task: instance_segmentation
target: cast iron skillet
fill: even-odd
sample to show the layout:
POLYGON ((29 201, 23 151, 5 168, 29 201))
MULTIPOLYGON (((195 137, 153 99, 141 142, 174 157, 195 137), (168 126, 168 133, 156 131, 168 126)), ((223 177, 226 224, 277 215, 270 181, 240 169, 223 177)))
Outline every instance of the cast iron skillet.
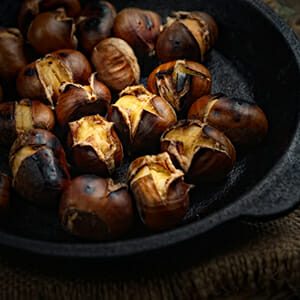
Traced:
MULTIPOLYGON (((112 1, 118 10, 126 6, 134 6, 156 10, 164 17, 172 10, 203 10, 215 16, 220 28, 220 38, 215 49, 208 56, 206 64, 213 74, 214 82, 213 91, 219 92, 257 102, 267 114, 270 125, 270 131, 267 139, 260 147, 240 156, 237 164, 227 180, 217 186, 201 186, 193 190, 191 197, 191 207, 183 223, 175 229, 160 233, 148 233, 139 223, 130 235, 119 241, 94 243, 77 240, 62 231, 58 222, 56 211, 48 211, 37 208, 16 196, 12 199, 12 214, 0 232, 0 244, 28 251, 32 253, 61 257, 94 258, 109 259, 147 252, 173 245, 204 233, 216 226, 239 217, 270 218, 288 212, 299 203, 300 169, 300 137, 299 114, 300 86, 300 43, 288 27, 267 7, 259 0, 193 0, 185 1, 138 0, 136 1, 112 1)), ((2 26, 13 25, 20 1, 9 1, 1 1, 0 14, 2 26)), ((142 63, 146 74, 157 62, 146 65, 142 63)))

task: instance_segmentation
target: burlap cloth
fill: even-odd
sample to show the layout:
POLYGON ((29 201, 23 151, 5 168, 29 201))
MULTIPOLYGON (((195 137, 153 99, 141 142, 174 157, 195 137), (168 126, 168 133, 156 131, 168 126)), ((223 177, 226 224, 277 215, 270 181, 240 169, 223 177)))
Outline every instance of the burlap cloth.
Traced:
MULTIPOLYGON (((300 208, 287 216, 270 222, 258 223, 238 221, 218 229, 214 232, 209 234, 207 239, 203 238, 192 242, 181 251, 180 249, 170 255, 166 264, 161 261, 165 258, 158 259, 157 263, 150 261, 157 258, 141 257, 135 260, 110 263, 75 261, 71 262, 53 261, 48 258, 27 257, 22 253, 5 249, 1 249, 0 260, 0 299, 133 299, 279 299, 297 299, 300 294, 300 208)), ((273 1, 265 0, 293 26, 296 32, 300 33, 300 0, 273 1)))

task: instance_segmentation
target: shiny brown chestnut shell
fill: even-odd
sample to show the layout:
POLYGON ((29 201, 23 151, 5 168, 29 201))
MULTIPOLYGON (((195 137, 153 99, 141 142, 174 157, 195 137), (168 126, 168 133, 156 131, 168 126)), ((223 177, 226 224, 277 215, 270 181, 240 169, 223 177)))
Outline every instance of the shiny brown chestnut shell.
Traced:
POLYGON ((20 72, 17 79, 17 89, 21 98, 39 99, 49 104, 54 107, 58 97, 61 92, 60 88, 63 83, 70 82, 74 82, 86 84, 92 72, 91 67, 86 57, 81 53, 79 51, 67 49, 62 49, 49 54, 24 67, 20 72))
POLYGON ((0 78, 4 80, 14 80, 18 73, 27 63, 27 61, 24 50, 24 40, 22 35, 19 30, 20 29, 14 28, 1 28, 0 31, 0 78))
POLYGON ((14 141, 19 133, 35 128, 39 128, 48 130, 52 130, 55 125, 55 119, 54 114, 50 108, 38 101, 32 101, 28 99, 24 99, 19 102, 5 102, 0 104, 0 144, 5 145, 11 145, 14 141))
POLYGON ((123 159, 123 147, 113 127, 113 123, 106 121, 102 116, 97 115, 83 117, 79 120, 69 123, 70 130, 69 137, 72 159, 77 170, 81 173, 90 174, 94 174, 105 177, 110 176, 121 163, 123 159))
POLYGON ((137 86, 132 86, 125 89, 120 93, 120 97, 111 107, 108 115, 108 119, 115 123, 115 127, 118 134, 126 149, 129 154, 145 153, 145 152, 149 153, 159 148, 159 139, 162 133, 170 126, 174 124, 177 120, 176 114, 171 105, 165 100, 158 96, 151 93, 145 89, 141 84, 137 86))
POLYGON ((109 87, 116 91, 120 91, 128 86, 133 85, 138 83, 140 79, 140 68, 136 57, 132 49, 126 42, 121 39, 117 38, 108 38, 101 41, 95 46, 93 51, 91 60, 98 74, 98 79, 103 82, 109 87))
POLYGON ((106 115, 111 99, 111 94, 108 88, 102 83, 95 78, 96 74, 94 73, 90 78, 90 84, 86 86, 78 84, 72 83, 68 83, 64 84, 61 88, 61 93, 58 99, 55 110, 58 122, 61 127, 65 127, 69 122, 77 120, 85 116, 98 114, 102 116, 106 115))
POLYGON ((65 12, 68 17, 77 17, 79 14, 81 9, 80 0, 23 0, 21 6, 20 11, 18 17, 18 26, 22 32, 22 33, 26 35, 30 24, 35 17, 42 12, 56 9, 60 8, 64 8, 65 12))
POLYGON ((120 237, 130 230, 134 218, 132 200, 125 184, 115 184, 112 179, 105 179, 89 175, 85 175, 73 179, 71 183, 64 192, 61 198, 59 212, 60 221, 64 229, 74 235, 83 238, 95 240, 105 240, 120 237))
POLYGON ((161 230, 173 227, 179 223, 184 218, 189 206, 189 190, 192 187, 184 182, 184 173, 180 170, 176 169, 167 153, 163 153, 158 155, 140 157, 133 161, 130 166, 128 172, 128 181, 135 199, 140 217, 144 224, 151 230, 161 230))
POLYGON ((0 216, 1 216, 5 215, 8 210, 10 202, 11 192, 11 178, 6 174, 0 171, 0 216))
POLYGON ((113 29, 114 36, 122 39, 126 41, 133 49, 138 56, 142 57, 146 55, 155 55, 155 47, 156 41, 160 32, 161 22, 161 18, 158 14, 154 12, 149 10, 145 10, 131 7, 132 8, 126 8, 120 11, 116 17, 114 24, 113 29))
POLYGON ((204 66, 196 62, 184 60, 178 60, 162 64, 154 69, 148 77, 147 86, 148 90, 153 93, 159 95, 170 103, 177 112, 180 112, 187 109, 192 103, 194 101, 202 96, 210 93, 212 84, 212 79, 209 70, 204 66))
POLYGON ((13 178, 13 187, 22 197, 40 206, 53 206, 57 204, 62 192, 69 183, 70 177, 64 150, 59 141, 51 132, 41 129, 33 129, 19 134, 17 138, 10 149, 9 160, 13 178))
POLYGON ((207 182, 216 182, 225 178, 226 176, 232 169, 236 160, 236 154, 235 149, 230 141, 223 133, 216 129, 197 120, 181 120, 173 126, 166 130, 161 137, 161 151, 165 151, 169 153, 175 165, 180 167, 185 172, 187 181, 192 183, 207 182))
POLYGON ((203 12, 195 11, 190 12, 182 11, 173 12, 171 16, 167 19, 167 23, 158 38, 156 46, 156 52, 160 60, 164 62, 180 59, 187 59, 195 61, 203 61, 205 54, 210 50, 217 40, 218 34, 218 28, 214 19, 209 15, 203 12))
POLYGON ((97 1, 88 2, 83 10, 79 19, 77 22, 77 34, 79 41, 80 45, 89 53, 91 53, 94 47, 102 40, 111 36, 111 33, 115 18, 117 14, 114 6, 110 3, 106 1, 102 1, 96 0, 97 1))
POLYGON ((268 121, 266 116, 259 106, 254 103, 251 103, 241 99, 234 98, 230 98, 222 94, 218 94, 214 95, 208 95, 202 97, 193 103, 188 113, 188 118, 193 119, 198 119, 209 124, 223 132, 232 142, 235 145, 241 147, 250 147, 261 143, 267 134, 268 130, 268 121))
POLYGON ((76 49, 78 41, 75 35, 76 26, 73 19, 66 16, 64 10, 56 10, 58 11, 45 12, 37 15, 31 23, 28 29, 27 37, 29 42, 33 47, 39 54, 45 54, 61 49, 76 49))

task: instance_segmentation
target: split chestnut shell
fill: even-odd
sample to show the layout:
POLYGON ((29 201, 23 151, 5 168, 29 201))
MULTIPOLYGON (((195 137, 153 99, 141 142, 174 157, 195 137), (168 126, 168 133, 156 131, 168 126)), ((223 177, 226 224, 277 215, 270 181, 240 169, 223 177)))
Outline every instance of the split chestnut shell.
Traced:
POLYGON ((148 228, 152 230, 161 230, 173 227, 179 223, 184 218, 189 206, 189 190, 192 187, 184 182, 184 173, 180 170, 176 169, 167 153, 163 153, 158 155, 140 157, 133 161, 130 166, 128 172, 128 180, 137 205, 138 211, 141 219, 148 228))

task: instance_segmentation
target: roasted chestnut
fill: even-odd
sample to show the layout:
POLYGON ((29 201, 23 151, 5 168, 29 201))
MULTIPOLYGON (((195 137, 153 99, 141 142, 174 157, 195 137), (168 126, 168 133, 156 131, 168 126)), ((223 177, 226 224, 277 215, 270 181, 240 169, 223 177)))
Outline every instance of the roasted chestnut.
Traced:
POLYGON ((79 14, 81 9, 80 0, 24 0, 22 2, 18 18, 18 23, 20 30, 21 28, 22 33, 26 35, 29 26, 33 19, 39 14, 44 11, 53 10, 59 8, 64 8, 65 12, 68 17, 77 17, 79 14))
POLYGON ((38 101, 32 101, 28 99, 25 99, 19 102, 5 102, 0 104, 0 144, 5 145, 11 145, 14 141, 19 133, 35 128, 39 128, 43 129, 52 130, 55 124, 55 118, 53 113, 51 109, 45 105, 38 101))
POLYGON ((254 103, 247 102, 247 101, 235 98, 230 98, 222 94, 217 94, 215 95, 210 95, 204 96, 194 102, 189 111, 188 118, 193 119, 198 119, 203 122, 207 123, 223 132, 233 143, 234 145, 242 147, 253 146, 260 143, 265 137, 268 131, 268 122, 266 116, 262 110, 254 103))
POLYGON ((41 129, 33 129, 19 134, 11 148, 9 156, 10 165, 13 177, 13 186, 18 193, 27 200, 42 206, 52 206, 57 204, 62 192, 69 183, 70 177, 64 151, 59 141, 51 132, 41 129))
POLYGON ((92 62, 98 74, 98 79, 103 82, 109 87, 117 91, 120 91, 128 86, 133 85, 138 83, 140 79, 140 68, 136 57, 132 49, 126 42, 121 39, 117 38, 108 38, 99 42, 94 48, 92 55, 92 62))
POLYGON ((61 92, 60 88, 62 84, 69 82, 87 83, 92 71, 89 63, 85 56, 76 50, 71 50, 65 49, 51 53, 40 59, 39 59, 23 68, 20 72, 17 79, 17 89, 21 98, 40 99, 54 107, 58 97, 61 92))
POLYGON ((94 73, 90 78, 90 85, 84 86, 79 84, 71 83, 67 83, 61 86, 61 93, 58 99, 55 110, 57 118, 57 120, 61 127, 65 127, 69 122, 77 120, 84 116, 91 115, 99 114, 105 116, 107 112, 111 99, 111 94, 108 88, 104 84, 99 81, 95 79, 96 74, 94 73))
POLYGON ((184 182, 184 173, 180 170, 176 169, 167 153, 163 153, 158 155, 140 157, 133 161, 130 166, 128 172, 128 181, 135 199, 140 217, 146 226, 153 230, 163 230, 174 226, 182 220, 188 210, 189 204, 189 190, 192 187, 184 182))
POLYGON ((119 12, 115 20, 113 28, 114 36, 115 36, 124 40, 130 45, 139 56, 150 55, 154 55, 155 51, 155 47, 156 41, 160 32, 161 23, 161 19, 159 15, 152 11, 148 10, 144 10, 137 8, 125 8, 119 12))
POLYGON ((94 47, 102 40, 109 37, 111 33, 115 18, 117 13, 113 5, 107 1, 103 1, 96 0, 88 3, 83 10, 79 19, 77 23, 77 34, 80 44, 87 52, 91 53, 94 47))
POLYGON ((80 172, 88 174, 90 173, 106 177, 112 174, 116 168, 120 165, 123 159, 123 147, 116 133, 113 128, 113 123, 106 121, 102 116, 97 115, 84 117, 79 120, 69 123, 70 131, 70 143, 73 161, 75 166, 80 172))
POLYGON ((183 60, 178 60, 176 61, 170 62, 160 65, 152 72, 148 78, 148 88, 150 92, 159 95, 170 103, 177 112, 180 112, 187 109, 193 101, 204 95, 209 94, 211 90, 212 80, 209 70, 204 66, 196 62, 183 60))
POLYGON ((1 28, 0 31, 0 78, 4 80, 14 80, 21 68, 23 68, 27 63, 27 61, 24 50, 24 40, 22 35, 18 29, 14 28, 1 28))
POLYGON ((11 188, 11 178, 6 174, 2 172, 0 172, 0 216, 4 216, 7 211, 9 207, 10 202, 11 188))
POLYGON ((108 119, 114 122, 118 134, 129 154, 134 154, 147 151, 149 153, 159 148, 159 139, 162 133, 169 127, 175 123, 177 119, 176 114, 171 105, 167 101, 156 95, 151 93, 141 85, 136 86, 132 86, 125 89, 120 93, 120 98, 112 105, 108 115, 108 119))
POLYGON ((112 179, 105 179, 90 175, 85 175, 73 179, 71 183, 64 192, 61 198, 59 212, 60 221, 64 229, 74 235, 83 238, 95 240, 105 240, 119 237, 128 232, 133 222, 134 217, 131 197, 127 190, 127 186, 123 184, 114 183, 112 179))
POLYGON ((77 46, 77 39, 75 35, 76 26, 72 18, 67 17, 64 10, 58 9, 60 10, 49 12, 45 12, 40 14, 34 18, 30 25, 28 29, 27 37, 29 42, 38 53, 42 54, 46 54, 53 51, 61 49, 75 49, 77 46))
POLYGON ((186 58, 195 61, 203 61, 205 55, 215 43, 218 36, 218 28, 214 19, 209 15, 203 12, 195 11, 190 12, 182 11, 173 12, 171 16, 167 19, 167 23, 158 38, 156 46, 156 52, 160 60, 164 62, 186 58))
POLYGON ((223 133, 216 129, 197 120, 182 120, 165 131, 161 138, 161 150, 169 153, 176 166, 178 166, 185 172, 187 181, 192 183, 207 182, 216 182, 225 178, 226 176, 232 169, 236 159, 236 154, 235 149, 231 142, 223 133))

